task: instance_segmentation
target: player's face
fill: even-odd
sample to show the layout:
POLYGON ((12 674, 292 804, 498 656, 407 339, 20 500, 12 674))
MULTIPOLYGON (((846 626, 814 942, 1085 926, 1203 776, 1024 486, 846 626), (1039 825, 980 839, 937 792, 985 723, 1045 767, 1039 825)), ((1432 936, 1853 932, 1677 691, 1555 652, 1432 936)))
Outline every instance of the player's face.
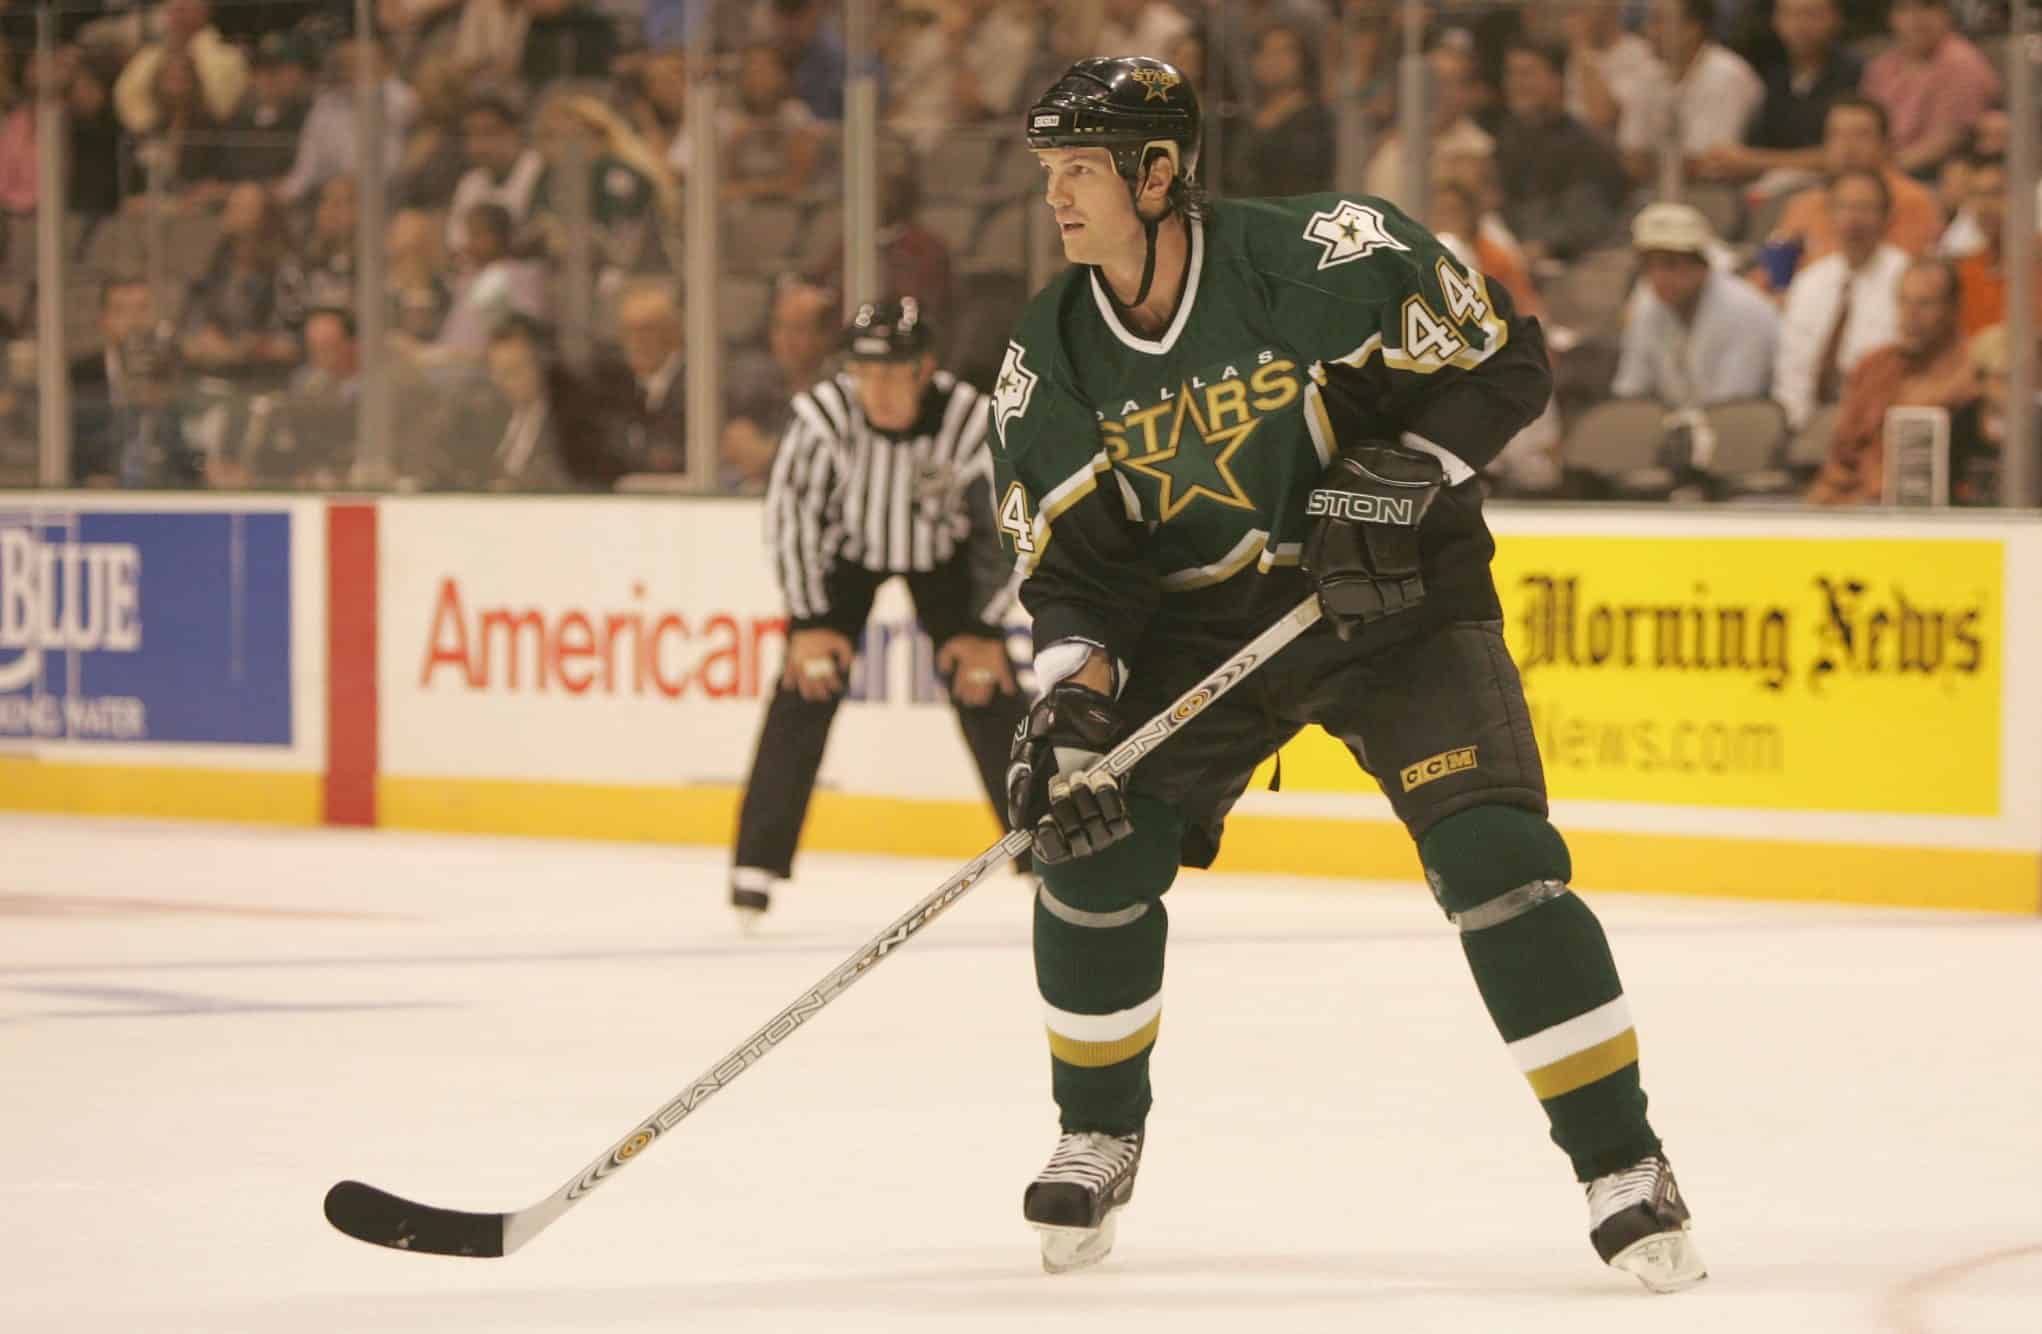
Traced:
POLYGON ((880 430, 898 432, 912 427, 919 415, 923 396, 935 369, 933 359, 926 357, 918 360, 885 362, 852 361, 848 368, 857 392, 861 408, 867 420, 880 430))
POLYGON ((1065 255, 1071 263, 1096 265, 1117 261, 1129 254, 1141 255, 1145 246, 1144 228, 1136 215, 1127 185, 1115 169, 1110 152, 1102 148, 1036 150, 1036 155, 1045 172, 1045 200, 1055 216, 1065 255))

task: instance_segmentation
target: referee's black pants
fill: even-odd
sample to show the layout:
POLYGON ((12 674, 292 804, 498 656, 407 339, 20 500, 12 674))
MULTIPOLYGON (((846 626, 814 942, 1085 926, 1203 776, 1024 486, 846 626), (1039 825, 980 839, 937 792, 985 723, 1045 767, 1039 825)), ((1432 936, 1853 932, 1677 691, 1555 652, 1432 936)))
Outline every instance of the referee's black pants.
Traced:
MULTIPOLYGON (((783 683, 771 695, 740 809, 734 859, 735 875, 743 880, 763 875, 775 880, 788 879, 840 697, 818 702, 804 699, 795 688, 783 683)), ((1005 830, 1005 775, 1012 738, 1027 709, 1020 691, 1010 695, 996 694, 986 706, 975 708, 951 702, 998 823, 1005 830)), ((940 625, 955 623, 955 609, 947 606, 956 586, 948 570, 938 570, 932 576, 906 575, 918 617, 926 630, 933 619, 940 625)), ((869 611, 869 593, 859 623, 869 611)))

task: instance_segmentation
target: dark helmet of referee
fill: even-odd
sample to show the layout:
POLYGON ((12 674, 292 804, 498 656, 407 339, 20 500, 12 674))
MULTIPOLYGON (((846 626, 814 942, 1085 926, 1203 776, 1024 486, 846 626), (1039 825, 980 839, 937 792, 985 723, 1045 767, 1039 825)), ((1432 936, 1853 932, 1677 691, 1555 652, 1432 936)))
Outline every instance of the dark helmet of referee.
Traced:
POLYGON ((1029 149, 1107 148, 1140 213, 1139 198, 1157 156, 1169 158, 1175 171, 1161 214, 1140 218, 1147 232, 1148 259, 1135 304, 1145 300, 1153 277, 1156 229, 1173 212, 1197 213, 1196 180, 1202 141, 1202 117, 1196 93, 1188 79, 1172 64, 1145 56, 1091 57, 1074 63, 1027 111, 1025 130, 1029 149))
POLYGON ((920 302, 911 295, 862 305, 845 328, 842 345, 846 368, 867 423, 885 433, 909 432, 922 417, 936 369, 932 329, 923 318, 920 302))
POLYGON ((914 361, 933 352, 933 334, 923 315, 919 301, 910 295, 896 299, 862 304, 843 333, 843 353, 846 361, 914 361))

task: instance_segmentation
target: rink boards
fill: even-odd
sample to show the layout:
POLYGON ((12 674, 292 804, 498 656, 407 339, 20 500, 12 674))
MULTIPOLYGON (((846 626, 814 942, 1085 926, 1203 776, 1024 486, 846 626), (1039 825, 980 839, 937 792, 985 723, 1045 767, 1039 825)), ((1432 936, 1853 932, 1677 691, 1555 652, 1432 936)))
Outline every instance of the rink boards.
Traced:
MULTIPOLYGON (((756 501, 643 498, 126 499, 67 492, 0 502, 0 807, 724 844, 785 634, 756 501)), ((1560 823, 1576 852, 1576 880, 1592 887, 2036 912, 2042 876, 2042 700, 2029 688, 2042 664, 2042 525, 1987 516, 1820 515, 1783 512, 1496 508, 1497 580, 1560 823)), ((933 651, 896 586, 882 593, 811 811, 807 847, 963 856, 997 832, 930 668, 933 651)), ((1221 866, 1369 879, 1415 879, 1415 858, 1385 799, 1337 742, 1310 730, 1285 750, 1280 794, 1258 782, 1234 813, 1221 866)), ((1484 758, 1455 752, 1385 779, 1414 787, 1484 758)))

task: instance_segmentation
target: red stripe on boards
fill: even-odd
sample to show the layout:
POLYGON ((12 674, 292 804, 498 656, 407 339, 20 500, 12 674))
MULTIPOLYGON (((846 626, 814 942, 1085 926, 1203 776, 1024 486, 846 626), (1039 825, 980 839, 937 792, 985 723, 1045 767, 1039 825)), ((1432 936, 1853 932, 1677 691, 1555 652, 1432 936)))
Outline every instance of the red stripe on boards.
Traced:
POLYGON ((376 822, 375 782, 378 763, 377 632, 377 523, 374 503, 333 503, 328 506, 327 541, 328 607, 326 824, 372 827, 376 822))

